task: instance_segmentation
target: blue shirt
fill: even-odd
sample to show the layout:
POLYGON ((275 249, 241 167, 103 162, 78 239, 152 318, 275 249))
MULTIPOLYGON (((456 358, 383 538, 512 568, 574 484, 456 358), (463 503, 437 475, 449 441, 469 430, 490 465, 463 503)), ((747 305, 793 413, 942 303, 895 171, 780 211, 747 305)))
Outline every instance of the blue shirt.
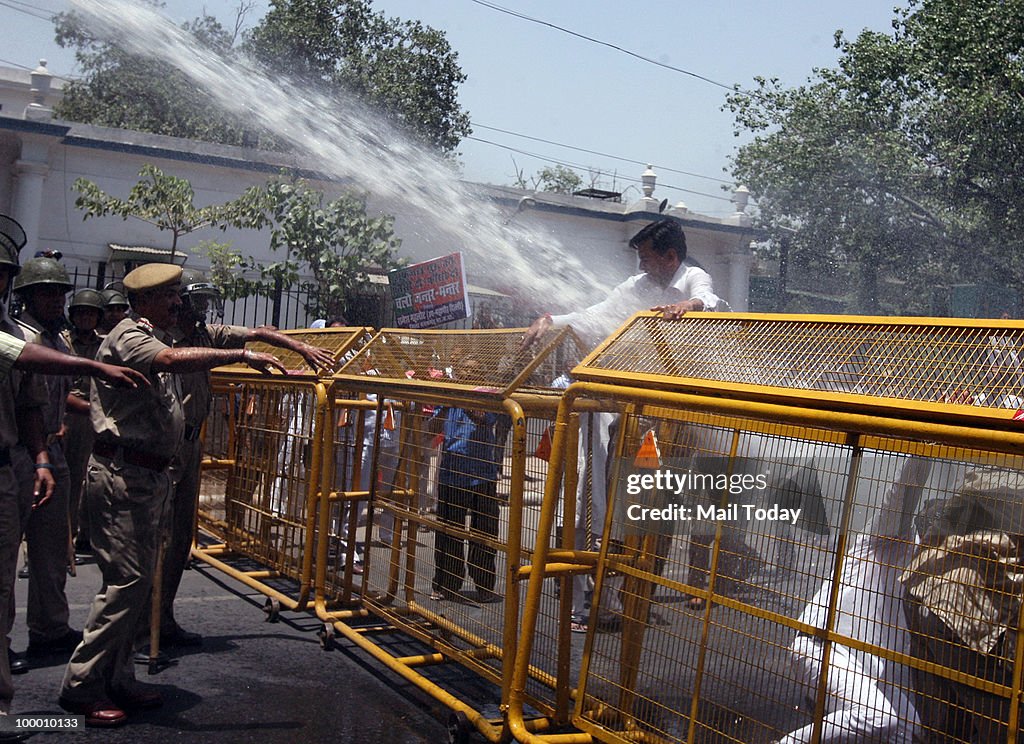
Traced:
POLYGON ((489 412, 481 414, 483 418, 482 424, 475 422, 464 409, 440 407, 434 416, 446 416, 443 427, 444 438, 438 480, 440 484, 466 488, 497 480, 499 468, 495 431, 498 414, 489 412))

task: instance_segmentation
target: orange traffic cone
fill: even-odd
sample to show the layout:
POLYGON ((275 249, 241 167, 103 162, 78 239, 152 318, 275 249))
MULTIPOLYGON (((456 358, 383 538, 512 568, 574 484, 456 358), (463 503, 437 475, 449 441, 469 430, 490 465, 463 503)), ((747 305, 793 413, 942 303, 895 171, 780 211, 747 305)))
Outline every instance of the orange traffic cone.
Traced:
POLYGON ((382 424, 384 429, 388 431, 393 431, 395 428, 395 420, 393 406, 391 402, 387 402, 382 424))
POLYGON ((659 448, 654 429, 650 429, 646 433, 634 459, 634 467, 644 469, 657 469, 661 467, 661 457, 659 448))

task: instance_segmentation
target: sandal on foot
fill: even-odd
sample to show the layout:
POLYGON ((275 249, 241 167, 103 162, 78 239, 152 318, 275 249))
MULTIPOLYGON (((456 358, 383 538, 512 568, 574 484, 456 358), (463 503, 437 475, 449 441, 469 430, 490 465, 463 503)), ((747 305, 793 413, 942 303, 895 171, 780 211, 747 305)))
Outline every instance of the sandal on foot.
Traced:
POLYGON ((572 633, 586 634, 589 629, 587 620, 582 618, 572 618, 570 625, 570 629, 572 633))

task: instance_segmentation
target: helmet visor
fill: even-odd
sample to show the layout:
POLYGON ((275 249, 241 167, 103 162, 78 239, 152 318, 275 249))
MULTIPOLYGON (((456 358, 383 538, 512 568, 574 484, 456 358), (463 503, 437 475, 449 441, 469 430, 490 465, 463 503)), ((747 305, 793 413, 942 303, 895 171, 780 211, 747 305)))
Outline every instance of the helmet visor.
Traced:
POLYGON ((219 291, 215 285, 208 283, 186 285, 181 291, 182 309, 196 320, 218 323, 223 320, 224 312, 224 303, 219 291))

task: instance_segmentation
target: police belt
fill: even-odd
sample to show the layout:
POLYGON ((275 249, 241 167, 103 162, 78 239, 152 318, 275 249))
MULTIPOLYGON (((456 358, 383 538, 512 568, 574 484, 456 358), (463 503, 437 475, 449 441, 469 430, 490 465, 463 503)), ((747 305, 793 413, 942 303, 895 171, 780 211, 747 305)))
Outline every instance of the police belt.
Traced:
POLYGON ((96 441, 93 447, 93 454, 108 459, 115 460, 119 458, 125 463, 154 471, 161 472, 165 470, 171 462, 171 458, 117 445, 109 442, 96 441))
POLYGON ((184 439, 187 441, 194 441, 199 440, 202 429, 202 425, 201 423, 195 426, 186 424, 184 428, 184 439))

